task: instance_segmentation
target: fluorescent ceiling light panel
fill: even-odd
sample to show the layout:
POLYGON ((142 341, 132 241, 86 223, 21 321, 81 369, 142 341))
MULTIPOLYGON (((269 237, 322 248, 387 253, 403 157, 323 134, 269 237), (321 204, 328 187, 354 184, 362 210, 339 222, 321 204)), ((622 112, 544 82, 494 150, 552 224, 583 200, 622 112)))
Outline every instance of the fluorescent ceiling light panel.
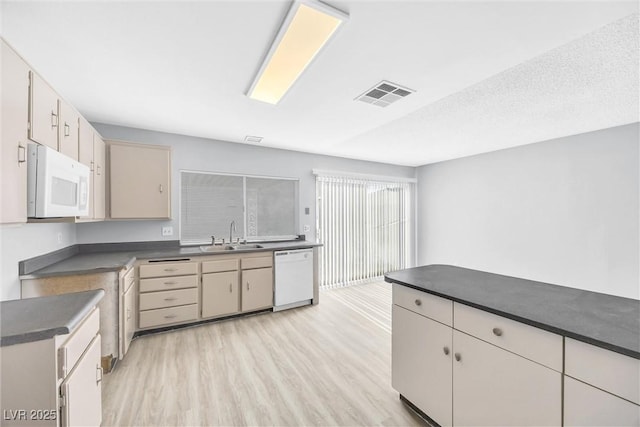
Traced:
POLYGON ((250 98, 273 104, 277 104, 319 52, 331 38, 343 22, 349 18, 346 14, 321 3, 306 1, 296 1, 292 6, 285 20, 248 93, 250 98))

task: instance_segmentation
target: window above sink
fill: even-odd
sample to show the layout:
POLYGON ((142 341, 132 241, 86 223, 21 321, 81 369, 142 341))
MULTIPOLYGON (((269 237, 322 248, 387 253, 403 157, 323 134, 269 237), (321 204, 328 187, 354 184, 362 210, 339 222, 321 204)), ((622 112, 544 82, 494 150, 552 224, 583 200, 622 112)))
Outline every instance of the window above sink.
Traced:
POLYGON ((281 240, 292 240, 298 238, 299 211, 298 194, 299 180, 295 178, 282 178, 239 175, 194 171, 181 171, 180 190, 180 241, 182 245, 198 245, 211 243, 211 235, 215 236, 217 243, 224 238, 227 246, 234 249, 201 249, 207 252, 218 252, 227 250, 250 249, 250 244, 231 245, 229 238, 255 242, 281 240), (235 220, 236 230, 231 233, 230 224, 235 220))

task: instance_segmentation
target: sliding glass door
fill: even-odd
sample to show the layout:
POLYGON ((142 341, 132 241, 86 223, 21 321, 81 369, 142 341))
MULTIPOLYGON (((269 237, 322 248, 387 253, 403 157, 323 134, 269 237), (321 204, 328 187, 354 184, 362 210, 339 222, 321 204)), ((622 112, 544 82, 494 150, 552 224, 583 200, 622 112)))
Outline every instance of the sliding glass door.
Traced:
POLYGON ((408 182, 385 182, 328 176, 317 176, 317 235, 323 246, 320 250, 320 285, 325 288, 341 286, 382 276, 386 272, 409 267, 412 259, 411 242, 411 211, 413 192, 413 184, 408 182))

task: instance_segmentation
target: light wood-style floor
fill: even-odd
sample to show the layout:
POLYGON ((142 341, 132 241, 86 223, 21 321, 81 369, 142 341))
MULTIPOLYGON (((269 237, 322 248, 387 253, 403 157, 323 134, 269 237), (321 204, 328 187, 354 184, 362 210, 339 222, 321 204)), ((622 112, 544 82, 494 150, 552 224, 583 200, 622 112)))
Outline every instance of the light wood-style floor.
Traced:
POLYGON ((197 425, 226 426, 266 425, 299 426, 315 425, 332 426, 407 426, 424 425, 423 421, 399 401, 398 393, 391 388, 391 286, 383 281, 320 292, 320 305, 252 316, 134 339, 128 354, 111 375, 106 376, 103 385, 103 426, 146 425, 193 426, 197 425))

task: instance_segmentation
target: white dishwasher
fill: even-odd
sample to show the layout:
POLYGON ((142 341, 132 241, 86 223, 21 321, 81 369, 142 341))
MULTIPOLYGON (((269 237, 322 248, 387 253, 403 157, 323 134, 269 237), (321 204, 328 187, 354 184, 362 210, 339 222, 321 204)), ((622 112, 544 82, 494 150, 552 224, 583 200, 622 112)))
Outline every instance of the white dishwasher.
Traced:
POLYGON ((283 310, 309 304, 311 304, 313 297, 313 249, 297 249, 299 250, 279 251, 274 251, 275 279, 275 302, 273 310, 276 311, 283 310))

